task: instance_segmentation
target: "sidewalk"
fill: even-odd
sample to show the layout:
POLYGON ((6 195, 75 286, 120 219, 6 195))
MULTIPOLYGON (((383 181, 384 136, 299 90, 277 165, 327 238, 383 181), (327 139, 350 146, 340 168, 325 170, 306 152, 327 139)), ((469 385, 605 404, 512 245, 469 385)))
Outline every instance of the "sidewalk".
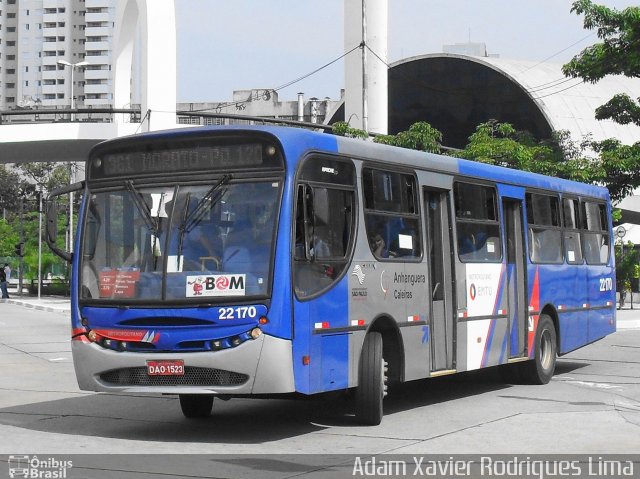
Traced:
POLYGON ((640 329, 640 305, 634 302, 633 307, 633 311, 628 304, 622 309, 616 310, 617 325, 617 329, 640 329))
POLYGON ((39 299, 36 297, 26 296, 17 296, 13 295, 8 299, 1 299, 0 301, 4 303, 19 305, 28 308, 44 311, 70 314, 71 309, 70 304, 70 300, 68 297, 52 296, 43 296, 39 299))
MULTIPOLYGON (((29 308, 51 312, 56 312, 66 314, 70 314, 70 299, 65 297, 47 296, 42 296, 40 300, 35 297, 23 296, 25 297, 13 297, 9 299, 0 300, 2 302, 19 305, 29 308)), ((624 308, 616 311, 617 321, 617 329, 640 329, 640 304, 634 302, 633 311, 628 305, 624 308)))

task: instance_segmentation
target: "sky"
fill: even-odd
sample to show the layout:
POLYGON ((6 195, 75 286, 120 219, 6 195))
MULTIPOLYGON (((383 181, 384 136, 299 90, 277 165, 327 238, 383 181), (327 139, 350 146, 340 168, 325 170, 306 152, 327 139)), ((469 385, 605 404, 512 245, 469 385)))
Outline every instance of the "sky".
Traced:
MULTIPOLYGON (((344 1, 361 1, 353 0, 175 0, 177 29, 178 102, 230 101, 234 90, 278 88, 341 57, 346 51, 343 39, 344 1)), ((587 46, 599 40, 594 32, 583 29, 582 18, 571 11, 571 0, 388 0, 389 15, 388 34, 388 64, 417 55, 442 52, 442 44, 485 42, 488 53, 511 59, 565 63, 587 46)), ((278 91, 280 100, 294 100, 298 92, 304 92, 306 97, 338 99, 344 84, 344 62, 340 60, 306 79, 278 91)), ((597 3, 621 10, 637 4, 637 0, 597 0, 597 3)))

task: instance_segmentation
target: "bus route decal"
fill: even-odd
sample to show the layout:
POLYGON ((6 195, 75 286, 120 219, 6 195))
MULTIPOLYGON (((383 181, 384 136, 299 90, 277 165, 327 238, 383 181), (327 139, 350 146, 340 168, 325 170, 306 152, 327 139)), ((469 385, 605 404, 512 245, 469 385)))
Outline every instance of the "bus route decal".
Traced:
POLYGON ((140 271, 114 270, 100 271, 99 276, 99 292, 100 298, 134 298, 136 295, 136 286, 140 276, 140 271))
POLYGON ((246 274, 236 274, 234 275, 215 275, 207 276, 203 275, 191 276, 186 276, 186 297, 215 296, 245 296, 246 274))

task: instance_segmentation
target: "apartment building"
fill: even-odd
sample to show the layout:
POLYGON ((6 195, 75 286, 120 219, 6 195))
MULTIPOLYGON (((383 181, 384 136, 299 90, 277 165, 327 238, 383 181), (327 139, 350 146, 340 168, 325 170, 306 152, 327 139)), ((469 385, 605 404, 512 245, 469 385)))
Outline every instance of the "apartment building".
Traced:
POLYGON ((115 0, 0 0, 0 109, 69 107, 73 102, 77 108, 92 107, 105 107, 112 105, 113 87, 111 64, 111 48, 115 16, 115 0))

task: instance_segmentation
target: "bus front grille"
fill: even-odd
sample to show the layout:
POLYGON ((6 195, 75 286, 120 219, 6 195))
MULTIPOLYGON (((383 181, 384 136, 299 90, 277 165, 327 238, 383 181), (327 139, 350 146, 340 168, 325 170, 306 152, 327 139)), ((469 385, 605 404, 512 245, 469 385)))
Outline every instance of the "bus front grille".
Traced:
POLYGON ((152 376, 147 374, 147 368, 143 367, 123 368, 109 371, 99 375, 102 381, 111 385, 118 386, 235 386, 243 384, 249 379, 249 375, 224 370, 208 368, 185 366, 185 375, 179 376, 152 376))

